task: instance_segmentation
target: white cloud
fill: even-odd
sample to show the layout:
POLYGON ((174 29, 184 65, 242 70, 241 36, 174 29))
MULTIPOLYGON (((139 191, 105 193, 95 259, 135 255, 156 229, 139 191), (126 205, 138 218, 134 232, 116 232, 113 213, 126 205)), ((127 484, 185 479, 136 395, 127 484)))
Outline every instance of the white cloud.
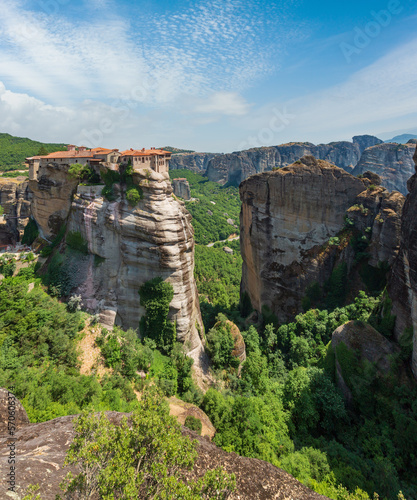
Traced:
POLYGON ((103 100, 124 97, 129 99, 134 91, 141 95, 140 102, 152 105, 173 103, 182 95, 202 96, 217 92, 237 92, 272 70, 271 62, 287 41, 296 35, 285 17, 276 14, 272 24, 268 7, 259 6, 257 0, 215 0, 190 3, 187 9, 174 15, 142 16, 133 9, 129 18, 122 18, 117 11, 117 5, 110 0, 94 0, 88 8, 100 9, 95 14, 74 19, 65 18, 66 9, 60 5, 64 0, 50 0, 44 13, 25 10, 20 0, 9 0, 0 10, 0 74, 9 87, 22 90, 52 103, 67 103, 78 101, 78 96, 103 100), (282 26, 282 35, 277 38, 276 26, 282 26))
POLYGON ((249 106, 243 98, 236 93, 228 92, 218 92, 213 94, 205 101, 195 106, 193 111, 198 113, 222 115, 241 116, 247 114, 249 106))

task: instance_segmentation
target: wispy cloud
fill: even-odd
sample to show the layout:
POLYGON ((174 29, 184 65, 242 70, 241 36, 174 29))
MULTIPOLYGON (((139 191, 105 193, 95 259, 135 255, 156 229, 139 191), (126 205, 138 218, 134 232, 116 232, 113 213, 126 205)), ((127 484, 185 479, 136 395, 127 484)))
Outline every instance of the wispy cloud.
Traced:
MULTIPOLYGON (((173 102, 182 94, 199 96, 224 91, 240 91, 272 70, 277 55, 287 41, 296 35, 297 30, 292 27, 284 13, 275 12, 271 18, 273 8, 254 0, 218 0, 190 2, 187 10, 177 14, 143 18, 134 16, 130 19, 119 17, 113 9, 110 23, 107 14, 71 19, 64 18, 64 8, 48 14, 25 10, 19 0, 10 0, 0 11, 0 75, 9 85, 26 91, 50 102, 58 103, 76 101, 79 95, 94 99, 129 97, 133 88, 142 87, 139 101, 150 105, 173 102)), ((95 0, 89 7, 116 8, 107 0, 95 0)))

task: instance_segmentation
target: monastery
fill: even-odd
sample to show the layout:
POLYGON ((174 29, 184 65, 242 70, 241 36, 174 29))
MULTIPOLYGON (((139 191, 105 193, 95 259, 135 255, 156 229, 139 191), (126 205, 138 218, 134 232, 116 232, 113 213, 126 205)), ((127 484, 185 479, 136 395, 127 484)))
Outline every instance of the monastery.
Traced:
POLYGON ((159 173, 168 172, 169 168, 169 161, 171 157, 171 152, 154 148, 147 150, 144 148, 140 150, 129 149, 121 152, 117 149, 108 149, 99 147, 91 149, 81 146, 77 148, 75 145, 67 145, 67 151, 62 151, 51 153, 45 156, 35 156, 26 158, 26 162, 29 166, 29 180, 36 180, 40 168, 49 164, 63 165, 76 163, 93 167, 102 165, 112 170, 118 170, 121 164, 127 164, 130 160, 134 171, 138 171, 144 169, 151 169, 159 173))

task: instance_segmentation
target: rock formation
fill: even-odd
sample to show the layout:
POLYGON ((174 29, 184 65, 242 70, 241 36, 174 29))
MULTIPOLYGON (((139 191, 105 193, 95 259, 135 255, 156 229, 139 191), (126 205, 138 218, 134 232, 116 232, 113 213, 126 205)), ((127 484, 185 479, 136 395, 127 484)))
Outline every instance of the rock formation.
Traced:
POLYGON ((348 404, 352 403, 353 398, 349 386, 349 380, 346 380, 346 375, 343 370, 348 371, 343 356, 339 357, 339 351, 338 347, 342 344, 350 351, 355 354, 357 361, 363 364, 364 360, 371 364, 373 364, 382 375, 387 375, 391 368, 391 364, 390 357, 395 353, 399 353, 399 348, 371 326, 360 322, 350 321, 335 330, 332 335, 331 345, 335 358, 335 377, 337 385, 341 390, 348 404))
POLYGON ((264 306, 282 322, 291 320, 302 310, 301 303, 308 286, 316 281, 322 286, 329 278, 335 266, 342 262, 346 263, 349 271, 354 264, 354 253, 348 234, 343 234, 335 246, 329 243, 329 239, 339 234, 345 225, 345 217, 349 216, 351 229, 366 236, 371 255, 370 264, 376 266, 381 261, 393 262, 399 249, 400 218, 404 197, 399 193, 390 193, 382 187, 369 189, 371 182, 368 178, 359 179, 328 163, 308 156, 290 166, 274 171, 253 176, 242 183, 240 189, 242 204, 240 227, 241 246, 243 265, 241 296, 246 292, 255 310, 261 313, 264 306))
MULTIPOLYGON (((417 209, 417 177, 416 170, 414 170, 414 174, 409 180, 407 185, 409 193, 406 199, 403 209, 401 232, 401 239, 400 250, 392 271, 388 286, 388 291, 393 303, 392 314, 396 315, 395 332, 396 337, 399 338, 406 333, 406 329, 412 329, 413 346, 412 363, 412 369, 415 377, 417 378, 417 221, 416 217, 417 209)), ((417 147, 414 156, 414 160, 417 170, 417 147)))
POLYGON ((368 148, 378 144, 382 144, 383 142, 382 140, 374 136, 368 135, 362 135, 358 136, 354 136, 352 139, 353 143, 358 145, 360 150, 361 155, 362 154, 364 150, 368 148))
MULTIPOLYGON (((222 466, 229 473, 236 473, 237 489, 230 499, 265 500, 271 499, 280 500, 289 499, 318 500, 327 498, 310 490, 284 471, 266 462, 257 459, 241 457, 233 453, 228 453, 217 447, 205 438, 183 427, 182 434, 198 441, 198 456, 193 469, 188 475, 192 480, 202 476, 206 470, 222 466)), ((56 494, 61 493, 59 485, 68 472, 77 472, 71 467, 62 468, 66 453, 74 436, 73 423, 74 416, 65 416, 47 422, 32 424, 26 423, 15 435, 18 446, 19 465, 16 498, 21 498, 23 493, 30 484, 40 484, 41 500, 55 500, 56 494)), ((7 491, 6 474, 9 470, 7 462, 8 450, 5 435, 0 435, 1 476, 0 487, 2 491, 7 491)), ((120 423, 125 414, 114 412, 106 412, 107 418, 114 424, 120 423)), ((1 413, 0 420, 4 420, 4 413, 1 413)))
POLYGON ((344 169, 348 170, 352 170, 352 165, 356 165, 360 157, 359 145, 348 142, 338 142, 326 145, 322 144, 316 146, 311 143, 290 143, 277 146, 256 148, 234 153, 216 156, 209 161, 206 174, 210 180, 224 184, 229 183, 234 185, 238 185, 245 179, 252 175, 289 165, 306 155, 312 155, 316 157, 330 162, 344 169))
POLYGON ((22 236, 31 212, 31 194, 28 188, 28 181, 17 178, 12 179, 4 178, 0 178, 0 205, 4 210, 4 219, 0 217, 0 245, 4 245, 13 244, 20 240, 22 236))
POLYGON ((381 177, 383 186, 390 190, 396 190, 405 195, 407 194, 407 181, 414 172, 413 154, 416 146, 412 144, 406 144, 384 143, 369 148, 364 151, 358 163, 353 170, 353 175, 358 175, 362 174, 366 171, 371 171, 376 173, 381 177))
POLYGON ((206 171, 208 163, 216 154, 214 153, 179 153, 177 154, 173 154, 170 161, 170 170, 182 169, 185 168, 192 171, 199 173, 203 173, 206 171))
POLYGON ((203 329, 194 274, 194 242, 191 216, 180 202, 174 198, 167 173, 159 173, 144 170, 133 174, 133 183, 144 193, 137 206, 133 207, 127 202, 125 185, 113 184, 115 200, 111 202, 102 196, 103 185, 89 186, 79 186, 68 177, 68 166, 63 165, 58 167, 48 166, 45 173, 42 169, 39 181, 31 181, 31 187, 34 193, 33 214, 44 237, 52 238, 65 223, 67 235, 48 264, 60 274, 57 283, 64 295, 80 294, 85 308, 91 313, 100 314, 100 322, 109 329, 115 324, 125 329, 131 328, 138 329, 140 320, 146 311, 140 303, 139 288, 147 281, 159 277, 173 285, 174 297, 170 305, 169 319, 175 322, 178 340, 185 343, 191 356, 196 360, 196 368, 200 369, 204 352, 200 335, 203 329), (70 236, 76 234, 82 248, 71 246, 70 236))
POLYGON ((71 178, 68 174, 68 166, 54 163, 40 168, 37 180, 29 180, 29 188, 33 192, 32 209, 32 214, 37 223, 41 237, 46 239, 52 241, 66 221, 68 217, 71 206, 72 198, 78 183, 76 179, 71 178))
POLYGON ((179 197, 185 200, 189 200, 191 199, 191 195, 190 186, 186 178, 177 178, 172 180, 172 185, 175 196, 179 197))

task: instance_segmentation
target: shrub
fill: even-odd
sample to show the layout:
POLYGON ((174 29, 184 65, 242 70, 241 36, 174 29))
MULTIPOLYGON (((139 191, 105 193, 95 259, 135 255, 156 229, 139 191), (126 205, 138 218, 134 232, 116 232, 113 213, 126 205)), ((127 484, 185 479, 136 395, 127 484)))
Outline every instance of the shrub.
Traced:
POLYGON ((28 245, 32 245, 32 244, 39 234, 39 230, 35 220, 31 218, 25 228, 23 237, 22 238, 22 244, 28 245))
POLYGON ((201 420, 191 415, 190 415, 186 417, 185 421, 184 426, 196 432, 201 435, 202 429, 202 424, 201 420))
POLYGON ((129 205, 134 206, 138 204, 142 197, 140 192, 138 188, 136 187, 131 187, 131 188, 127 190, 126 195, 129 205))
POLYGON ((69 231, 66 237, 66 242, 71 248, 85 254, 88 254, 88 244, 79 231, 69 231))

